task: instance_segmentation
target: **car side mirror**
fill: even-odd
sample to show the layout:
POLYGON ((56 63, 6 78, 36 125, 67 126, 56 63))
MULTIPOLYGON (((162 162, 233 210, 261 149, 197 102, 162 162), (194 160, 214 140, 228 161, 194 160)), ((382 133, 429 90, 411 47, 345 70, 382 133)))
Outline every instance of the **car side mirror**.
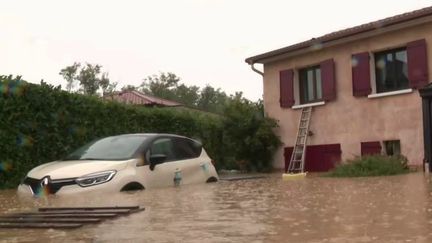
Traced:
POLYGON ((168 157, 164 154, 155 154, 151 155, 149 159, 150 165, 150 170, 154 170, 155 166, 159 164, 164 163, 167 158, 168 157))

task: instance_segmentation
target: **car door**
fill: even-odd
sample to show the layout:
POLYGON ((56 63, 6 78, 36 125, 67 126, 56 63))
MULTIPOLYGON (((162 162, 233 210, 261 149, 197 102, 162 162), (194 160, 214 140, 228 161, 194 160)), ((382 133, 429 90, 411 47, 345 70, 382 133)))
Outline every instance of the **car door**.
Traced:
POLYGON ((145 155, 145 165, 137 167, 137 176, 143 180, 146 188, 165 187, 169 186, 173 186, 175 182, 174 178, 180 169, 175 156, 173 144, 173 140, 168 137, 162 137, 153 141, 148 147, 147 151, 144 151, 145 155), (166 155, 166 160, 162 163, 155 166, 151 171, 149 162, 150 156, 155 154, 161 154, 166 155))
POLYGON ((207 180, 205 171, 206 169, 204 162, 199 156, 200 156, 202 149, 201 144, 193 140, 186 138, 181 137, 173 138, 174 151, 175 155, 178 159, 177 164, 182 176, 182 184, 204 183, 207 180))

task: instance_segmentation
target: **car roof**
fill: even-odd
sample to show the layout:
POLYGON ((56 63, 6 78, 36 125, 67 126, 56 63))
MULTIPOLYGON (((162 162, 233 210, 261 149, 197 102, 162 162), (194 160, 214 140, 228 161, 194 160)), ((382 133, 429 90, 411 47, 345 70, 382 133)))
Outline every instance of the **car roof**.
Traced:
POLYGON ((184 136, 174 134, 162 133, 131 133, 129 134, 122 134, 110 136, 108 137, 112 137, 129 136, 144 136, 152 138, 161 137, 173 137, 184 138, 196 141, 198 142, 197 140, 184 136))

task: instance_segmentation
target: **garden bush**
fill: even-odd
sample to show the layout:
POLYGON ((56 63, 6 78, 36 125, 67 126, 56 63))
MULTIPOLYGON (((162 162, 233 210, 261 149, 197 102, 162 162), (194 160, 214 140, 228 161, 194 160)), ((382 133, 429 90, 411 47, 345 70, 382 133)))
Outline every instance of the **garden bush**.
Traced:
MULTIPOLYGON (((218 169, 235 169, 235 166, 230 166, 231 157, 236 157, 236 150, 243 150, 247 144, 237 144, 230 139, 229 134, 224 131, 227 117, 197 112, 159 108, 145 108, 108 101, 103 101, 99 97, 70 93, 42 82, 38 85, 25 82, 20 77, 0 76, 0 188, 8 188, 17 186, 19 182, 30 169, 40 164, 61 158, 82 145, 96 138, 126 133, 172 133, 191 137, 201 141, 209 154, 216 161, 218 169), (232 142, 224 144, 225 139, 232 142)), ((273 145, 276 137, 271 130, 275 126, 258 126, 254 128, 258 134, 256 138, 266 147, 262 148, 266 153, 259 162, 266 165, 270 164, 275 149, 273 145)), ((237 124, 229 123, 230 126, 244 126, 244 124, 237 124)), ((257 168, 269 167, 261 165, 257 168)), ((246 156, 249 161, 254 160, 246 156)), ((252 133, 247 136, 253 137, 252 133)), ((250 130, 246 132, 256 132, 250 130)))
POLYGON ((329 172, 328 176, 335 177, 357 177, 376 176, 393 175, 407 173, 409 170, 406 158, 402 156, 395 156, 373 155, 367 155, 369 156, 358 157, 343 164, 339 165, 333 170, 329 172))

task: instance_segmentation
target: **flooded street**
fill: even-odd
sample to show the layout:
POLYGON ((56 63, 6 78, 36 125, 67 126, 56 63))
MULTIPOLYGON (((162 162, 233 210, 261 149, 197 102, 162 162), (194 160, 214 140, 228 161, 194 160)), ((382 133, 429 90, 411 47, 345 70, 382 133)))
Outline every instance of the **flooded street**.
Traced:
POLYGON ((399 242, 432 242, 432 185, 422 173, 413 173, 408 175, 385 177, 345 179, 314 177, 293 181, 282 181, 279 174, 272 174, 269 178, 238 181, 222 181, 218 183, 151 190, 135 193, 120 193, 113 195, 99 195, 31 200, 18 199, 14 190, 0 191, 0 214, 33 209, 42 206, 113 206, 138 205, 146 207, 145 211, 73 230, 20 230, 0 229, 0 242, 166 242, 399 242))

